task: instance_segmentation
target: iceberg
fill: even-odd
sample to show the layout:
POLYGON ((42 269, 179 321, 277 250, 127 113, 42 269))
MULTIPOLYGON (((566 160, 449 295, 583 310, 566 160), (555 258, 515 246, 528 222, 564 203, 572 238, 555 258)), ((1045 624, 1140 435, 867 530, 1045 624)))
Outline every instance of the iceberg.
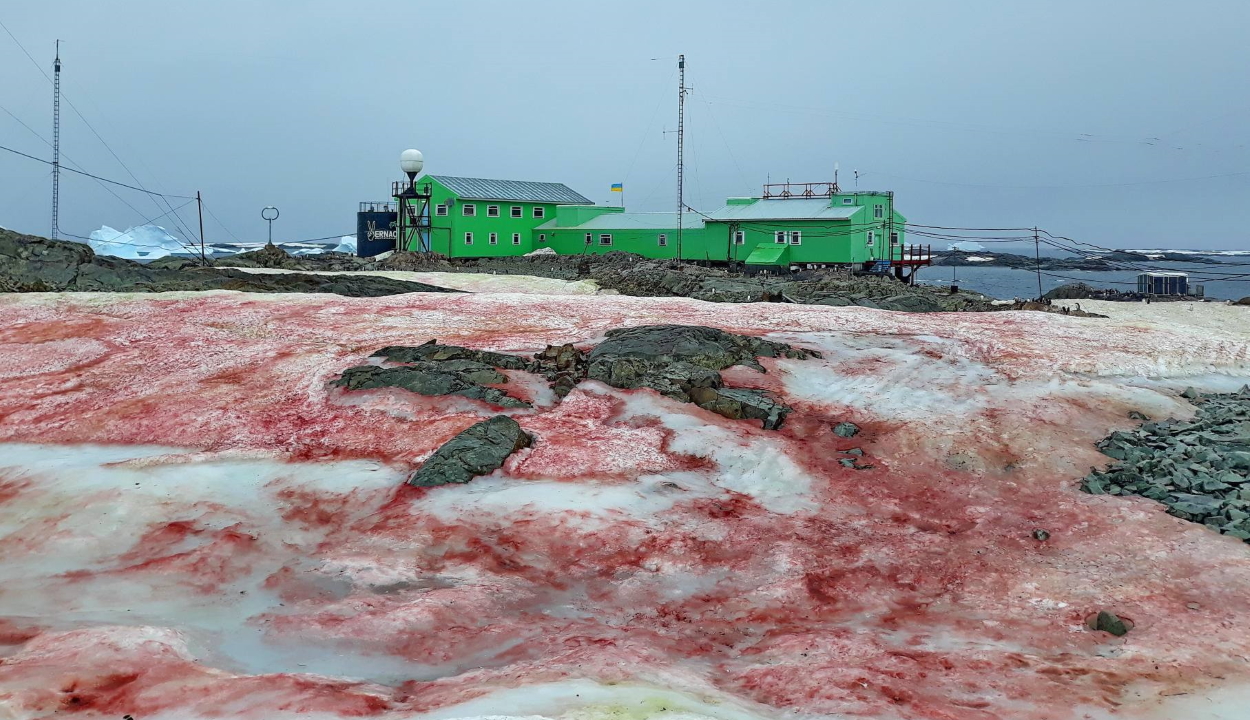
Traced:
POLYGON ((946 251, 963 251, 968 252, 983 251, 987 248, 982 244, 974 241, 960 241, 949 244, 946 251))
MULTIPOLYGON (((98 230, 92 232, 87 243, 97 254, 137 260, 150 260, 168 256, 176 252, 189 253, 187 244, 170 234, 162 227, 154 225, 145 225, 128 228, 124 233, 111 227, 104 225, 98 230)), ((206 253, 211 253, 211 249, 206 248, 206 253)))
POLYGON ((350 235, 346 235, 341 238, 339 244, 331 251, 342 253, 356 254, 357 250, 357 241, 355 236, 350 235))

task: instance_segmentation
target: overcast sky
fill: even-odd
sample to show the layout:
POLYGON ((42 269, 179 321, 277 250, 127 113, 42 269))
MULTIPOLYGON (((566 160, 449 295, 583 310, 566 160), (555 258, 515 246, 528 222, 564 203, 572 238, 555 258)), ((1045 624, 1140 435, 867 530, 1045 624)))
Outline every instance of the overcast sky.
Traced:
MULTIPOLYGON (((279 206, 276 241, 354 233, 357 202, 387 197, 403 148, 421 148, 433 174, 563 182, 596 201, 616 203, 609 184, 625 182, 625 202, 635 211, 675 209, 675 137, 678 53, 687 56, 687 202, 702 211, 720 207, 726 196, 758 194, 765 180, 826 181, 840 162, 843 187, 867 189, 894 189, 899 210, 914 223, 984 227, 1036 225, 1083 241, 1118 247, 1250 248, 1250 41, 1250 4, 1241 0, 1178 3, 1149 0, 949 0, 808 1, 432 2, 80 0, 13 0, 0 7, 0 19, 50 74, 54 40, 62 39, 63 92, 145 187, 184 196, 203 191, 207 207, 241 240, 264 240, 263 205, 279 206)), ((51 86, 6 33, 0 33, 0 145, 50 159, 50 147, 8 113, 51 139, 51 86)), ((137 192, 114 188, 132 209, 87 178, 63 174, 60 226, 83 236, 103 224, 123 229, 166 210, 137 192)), ((0 225, 35 234, 49 234, 50 168, 0 151, 0 225)), ((63 161, 132 185, 134 181, 71 108, 65 107, 62 132, 63 161)), ((231 238, 210 216, 205 230, 210 241, 231 238)), ((183 223, 194 224, 193 204, 182 213, 183 223)))

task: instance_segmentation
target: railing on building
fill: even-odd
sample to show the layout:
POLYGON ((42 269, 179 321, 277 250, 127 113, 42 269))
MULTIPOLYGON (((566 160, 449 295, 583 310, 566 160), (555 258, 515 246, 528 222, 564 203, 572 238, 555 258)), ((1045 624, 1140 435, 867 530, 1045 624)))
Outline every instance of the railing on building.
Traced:
POLYGON ((763 186, 763 199, 822 198, 830 198, 841 192, 838 182, 794 183, 786 182, 782 183, 767 184, 763 186))
POLYGON ((893 260, 894 264, 917 266, 928 265, 932 264, 932 256, 931 245, 907 245, 903 246, 896 246, 892 250, 892 254, 896 256, 893 260))
POLYGON ((398 208, 397 203, 393 201, 364 201, 359 203, 359 212, 397 212, 398 208))

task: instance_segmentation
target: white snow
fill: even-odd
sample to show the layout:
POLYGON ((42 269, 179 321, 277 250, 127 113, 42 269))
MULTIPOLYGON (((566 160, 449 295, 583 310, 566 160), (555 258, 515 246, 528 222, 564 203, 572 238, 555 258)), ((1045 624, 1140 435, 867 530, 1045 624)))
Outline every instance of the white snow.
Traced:
MULTIPOLYGON (((99 230, 93 231, 87 244, 98 254, 130 259, 154 259, 167 256, 175 252, 187 252, 187 247, 182 241, 168 233, 162 226, 146 225, 128 228, 124 233, 104 224, 99 230)), ((212 249, 206 248, 206 253, 210 253, 212 249)))
POLYGON ((991 262, 995 259, 993 257, 979 256, 970 256, 966 259, 970 262, 991 262))

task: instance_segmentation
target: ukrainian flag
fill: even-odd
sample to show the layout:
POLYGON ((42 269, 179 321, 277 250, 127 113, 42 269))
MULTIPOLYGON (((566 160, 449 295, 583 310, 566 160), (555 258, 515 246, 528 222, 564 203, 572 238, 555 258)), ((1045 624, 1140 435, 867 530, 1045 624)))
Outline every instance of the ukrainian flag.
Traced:
POLYGON ((615 183, 611 185, 611 192, 623 192, 623 183, 615 183))

